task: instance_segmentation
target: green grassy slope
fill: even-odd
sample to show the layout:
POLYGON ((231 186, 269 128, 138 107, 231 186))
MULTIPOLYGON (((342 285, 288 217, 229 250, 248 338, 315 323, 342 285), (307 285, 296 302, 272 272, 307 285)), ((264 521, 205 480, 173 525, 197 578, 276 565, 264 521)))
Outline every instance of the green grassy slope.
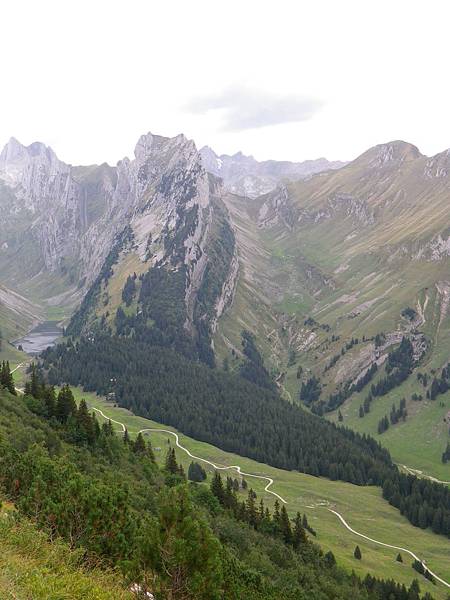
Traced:
MULTIPOLYGON (((297 510, 306 513, 317 534, 317 540, 325 550, 332 550, 340 564, 361 574, 368 572, 383 578, 392 577, 406 584, 411 583, 415 573, 410 566, 410 561, 405 557, 405 563, 399 566, 395 559, 397 552, 369 542, 348 532, 326 507, 333 508, 342 514, 351 526, 358 531, 381 541, 409 548, 425 559, 438 575, 450 580, 450 554, 448 540, 433 533, 415 528, 381 497, 381 490, 373 487, 360 487, 340 482, 333 482, 299 473, 280 470, 221 450, 210 445, 179 434, 180 442, 195 455, 221 465, 240 465, 244 472, 265 475, 274 479, 273 490, 287 500, 289 513, 294 516, 297 510), (360 545, 364 556, 361 562, 353 558, 353 551, 356 544, 360 545)), ((165 428, 161 424, 133 415, 128 411, 114 406, 98 396, 77 389, 76 394, 78 399, 84 396, 91 407, 99 408, 109 417, 125 424, 131 435, 144 428, 165 428)), ((166 433, 152 433, 150 436, 157 460, 163 462, 169 443, 174 443, 172 437, 166 433)), ((264 491, 266 483, 250 477, 246 477, 249 484, 270 506, 276 498, 264 491)), ((446 598, 443 586, 433 586, 424 580, 422 588, 430 590, 436 598, 446 598)), ((186 470, 192 459, 181 450, 177 448, 177 457, 186 470)), ((213 468, 205 465, 210 478, 213 468)), ((121 430, 120 426, 113 424, 117 431, 121 430)), ((230 475, 236 476, 236 471, 230 471, 230 475)))
POLYGON ((14 511, 12 505, 4 504, 0 512, 0 597, 4 600, 11 599, 54 600, 109 600, 113 598, 119 600, 131 599, 135 596, 124 589, 123 582, 118 574, 100 570, 96 568, 89 569, 81 567, 82 553, 71 550, 61 541, 49 542, 46 536, 25 519, 18 521, 14 518, 14 511))
MULTIPOLYGON (((450 258, 436 250, 437 239, 446 240, 450 230, 447 177, 440 176, 449 159, 445 154, 430 160, 409 144, 396 142, 370 150, 342 169, 286 185, 284 192, 277 191, 254 201, 229 195, 227 203, 237 235, 240 258, 240 273, 233 307, 220 322, 215 342, 220 357, 237 362, 230 354, 230 347, 240 350, 240 333, 244 327, 253 332, 267 364, 275 370, 281 391, 289 400, 297 401, 301 383, 313 374, 321 380, 322 400, 356 378, 376 358, 373 342, 361 343, 339 356, 352 338, 369 339, 380 333, 408 333, 418 330, 426 339, 427 351, 417 369, 430 375, 440 370, 449 360, 450 326, 449 298, 450 290, 449 272, 450 258), (400 315, 407 306, 413 308, 419 316, 414 326, 400 315), (303 370, 302 379, 296 378, 299 365, 303 370), (329 369, 330 362, 337 356, 337 362, 329 369)), ((395 402, 405 396, 409 415, 406 423, 395 426, 379 438, 391 450, 394 460, 450 481, 450 467, 441 464, 440 459, 448 438, 443 418, 449 401, 439 397, 437 407, 425 402, 418 406, 409 399, 413 393, 426 393, 413 374, 404 385, 373 403, 373 412, 359 421, 358 409, 368 390, 353 395, 342 408, 346 424, 375 435, 378 421, 395 402)))
MULTIPOLYGON (((427 474, 444 481, 450 481, 450 465, 441 463, 441 456, 449 437, 449 423, 444 420, 450 410, 450 391, 433 401, 424 399, 421 403, 410 399, 412 393, 419 388, 413 375, 409 380, 384 397, 377 398, 371 403, 371 412, 360 419, 359 414, 359 407, 364 397, 364 392, 357 394, 346 402, 341 409, 344 419, 343 424, 363 433, 368 433, 374 437, 390 450, 394 460, 399 464, 423 471, 427 474), (393 401, 398 406, 402 397, 408 398, 407 403, 408 416, 405 422, 401 421, 379 436, 377 432, 378 421, 385 415, 389 415, 393 401)), ((337 420, 337 410, 329 417, 333 420, 337 420)))

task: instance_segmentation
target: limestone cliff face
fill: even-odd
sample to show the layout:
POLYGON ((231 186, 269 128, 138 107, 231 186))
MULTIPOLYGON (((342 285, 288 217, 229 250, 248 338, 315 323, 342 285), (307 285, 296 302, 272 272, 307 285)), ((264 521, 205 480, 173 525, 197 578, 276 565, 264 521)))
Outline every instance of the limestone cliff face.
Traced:
POLYGON ((197 256, 207 231, 210 209, 210 194, 208 176, 202 167, 194 144, 181 135, 171 139, 148 134, 140 138, 136 146, 134 161, 126 158, 119 162, 116 169, 117 181, 106 210, 85 234, 80 250, 80 261, 83 266, 83 272, 88 274, 88 281, 93 280, 89 273, 97 273, 110 249, 117 234, 127 225, 131 227, 134 243, 141 260, 149 260, 149 265, 162 264, 172 261, 173 266, 185 262, 195 273, 197 256), (183 250, 175 260, 175 244, 169 242, 181 230, 183 250), (192 216, 192 228, 187 229, 185 221, 188 213, 192 216))
MULTIPOLYGON (((182 267, 186 270, 185 302, 187 309, 187 328, 192 327, 197 293, 201 286, 208 259, 208 238, 214 217, 213 198, 221 195, 221 184, 205 171, 194 143, 182 135, 167 138, 147 133, 138 140, 133 159, 125 158, 114 167, 107 166, 73 167, 60 161, 52 150, 39 142, 26 147, 12 138, 0 155, 0 206, 7 206, 8 227, 0 228, 0 275, 20 289, 23 282, 18 274, 21 261, 28 262, 27 278, 38 278, 50 273, 68 286, 72 284, 79 288, 81 297, 95 280, 120 233, 128 228, 133 250, 148 269, 161 266, 175 271, 182 267), (16 221, 20 215, 20 228, 16 221), (16 267, 11 271, 12 261, 16 267)), ((217 299, 217 312, 223 311, 223 302, 217 299)), ((230 280, 226 275, 223 283, 230 280)))
MULTIPOLYGON (((88 207, 89 200, 87 190, 79 171, 59 160, 52 150, 40 143, 34 143, 27 147, 23 146, 13 138, 5 147, 0 157, 0 180, 3 184, 0 194, 0 205, 4 202, 5 191, 9 191, 5 223, 0 244, 4 246, 5 251, 0 259, 11 259, 11 255, 21 258, 18 262, 28 263, 34 262, 27 274, 32 277, 38 275, 42 271, 55 272, 65 269, 67 263, 77 262, 85 235, 91 225, 88 207), (21 219, 21 229, 17 231, 16 220, 18 214, 21 219), (33 261, 29 261, 31 252, 33 261)), ((106 202, 110 200, 113 182, 106 179, 102 184, 101 194, 106 202)), ((87 268, 92 272, 91 265, 87 268)))

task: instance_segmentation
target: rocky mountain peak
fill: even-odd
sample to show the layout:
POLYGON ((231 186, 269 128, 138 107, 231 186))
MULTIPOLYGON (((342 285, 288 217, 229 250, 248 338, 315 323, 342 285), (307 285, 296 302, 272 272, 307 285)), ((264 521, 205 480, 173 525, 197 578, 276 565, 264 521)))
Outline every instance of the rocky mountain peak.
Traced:
POLYGON ((0 155, 0 165, 2 166, 22 160, 27 159, 33 159, 40 158, 45 161, 50 162, 58 160, 56 155, 52 149, 41 142, 35 141, 28 146, 22 145, 16 138, 12 137, 4 147, 0 155))
POLYGON ((415 160, 423 156, 417 147, 412 144, 399 140, 377 145, 371 148, 358 157, 354 162, 373 168, 377 168, 385 166, 392 166, 415 160))
POLYGON ((26 150, 24 146, 15 138, 11 137, 7 144, 4 147, 0 155, 0 165, 16 160, 24 154, 26 150))
POLYGON ((28 188, 38 173, 54 174, 59 171, 68 172, 69 167, 60 161, 52 149, 41 142, 34 142, 28 146, 21 144, 16 138, 12 137, 3 149, 0 155, 0 178, 9 186, 14 187, 21 184, 28 188))
POLYGON ((169 162, 172 167, 174 162, 185 161, 186 163, 200 160, 200 156, 193 141, 186 138, 185 134, 180 134, 172 138, 155 135, 150 132, 141 136, 136 145, 134 153, 135 157, 135 162, 139 167, 150 162, 155 165, 169 162))
POLYGON ((205 146, 200 149, 200 154, 204 168, 209 172, 219 177, 222 165, 222 161, 217 155, 211 147, 205 146))

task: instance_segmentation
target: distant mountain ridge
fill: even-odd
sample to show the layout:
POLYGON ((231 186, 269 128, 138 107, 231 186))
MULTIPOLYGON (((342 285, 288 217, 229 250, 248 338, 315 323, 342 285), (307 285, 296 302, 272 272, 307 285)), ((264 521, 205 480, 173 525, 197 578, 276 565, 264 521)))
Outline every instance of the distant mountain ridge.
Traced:
POLYGON ((204 166, 208 172, 222 178, 227 189, 234 194, 254 198, 272 191, 281 180, 294 180, 303 179, 315 174, 331 169, 338 169, 345 166, 346 162, 338 161, 329 161, 324 158, 299 162, 268 160, 259 162, 251 156, 247 156, 240 152, 233 155, 217 155, 209 146, 204 146, 200 151, 204 166))

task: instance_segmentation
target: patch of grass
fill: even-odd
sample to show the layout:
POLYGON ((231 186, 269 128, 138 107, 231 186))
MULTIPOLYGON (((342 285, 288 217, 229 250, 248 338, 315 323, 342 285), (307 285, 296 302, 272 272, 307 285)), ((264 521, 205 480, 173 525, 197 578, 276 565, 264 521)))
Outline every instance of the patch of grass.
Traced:
MULTIPOLYGON (((114 322, 117 309, 120 305, 125 310, 126 314, 132 314, 136 312, 136 300, 130 307, 126 307, 122 301, 122 292, 129 275, 136 273, 138 276, 148 270, 148 264, 144 263, 135 253, 131 253, 122 254, 118 263, 113 266, 113 276, 109 278, 107 285, 102 287, 102 297, 107 297, 108 301, 105 305, 99 307, 98 315, 109 313, 109 321, 114 322)), ((136 298, 140 292, 137 290, 136 298)), ((139 281, 136 282, 139 286, 139 281)))
POLYGON ((53 321, 62 321, 70 317, 71 310, 64 306, 48 306, 46 309, 46 320, 53 321))
MULTIPOLYGON (((345 418, 342 424, 362 433, 368 433, 380 441, 390 451, 394 461, 422 471, 429 475, 445 481, 450 481, 450 465, 441 463, 441 457, 449 437, 449 425, 443 419, 450 410, 450 392, 437 397, 435 401, 425 400, 426 391, 417 384, 415 373, 406 382, 383 397, 375 397, 371 404, 370 412, 362 418, 359 417, 359 407, 368 391, 356 394, 341 407, 341 412, 345 418), (377 432, 378 422, 385 415, 389 415, 393 402, 398 408, 401 398, 406 398, 406 405, 408 413, 406 420, 392 426, 380 436, 377 432), (418 391, 425 398, 421 401, 411 401, 411 394, 418 391)), ((336 421, 336 412, 330 417, 336 421)))

